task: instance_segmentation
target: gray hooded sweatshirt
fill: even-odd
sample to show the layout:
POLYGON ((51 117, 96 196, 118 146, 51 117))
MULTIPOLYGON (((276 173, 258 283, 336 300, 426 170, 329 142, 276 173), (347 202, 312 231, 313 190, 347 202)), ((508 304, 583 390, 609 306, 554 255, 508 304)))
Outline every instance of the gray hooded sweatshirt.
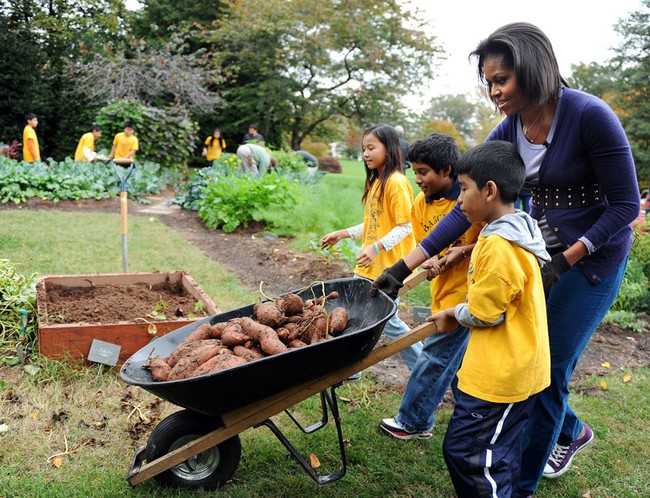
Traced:
MULTIPOLYGON (((525 212, 517 210, 514 214, 507 214, 485 226, 479 234, 485 237, 496 234, 532 253, 537 257, 540 267, 552 259, 546 250, 544 239, 536 221, 525 212)), ((474 326, 483 327, 494 326, 504 321, 505 314, 501 315, 496 321, 490 323, 481 320, 469 313, 467 302, 455 306, 455 317, 460 324, 466 327, 474 326)))

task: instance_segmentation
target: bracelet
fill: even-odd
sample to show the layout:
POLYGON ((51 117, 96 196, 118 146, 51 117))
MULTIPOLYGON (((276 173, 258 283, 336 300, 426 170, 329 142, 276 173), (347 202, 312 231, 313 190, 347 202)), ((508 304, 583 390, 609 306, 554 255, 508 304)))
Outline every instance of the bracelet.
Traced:
POLYGON ((373 245, 374 248, 376 252, 376 254, 379 254, 380 250, 377 242, 376 241, 373 245))
POLYGON ((462 253, 465 260, 467 257, 467 255, 464 249, 465 248, 461 248, 462 253))

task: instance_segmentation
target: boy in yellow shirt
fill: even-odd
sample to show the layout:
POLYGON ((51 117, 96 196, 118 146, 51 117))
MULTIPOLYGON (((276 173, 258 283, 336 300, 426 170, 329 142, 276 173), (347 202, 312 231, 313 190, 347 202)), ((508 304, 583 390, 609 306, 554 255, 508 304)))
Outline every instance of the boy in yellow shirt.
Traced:
POLYGON ((97 155, 95 152, 95 140, 99 138, 102 134, 102 128, 98 125, 92 125, 91 131, 84 134, 79 141, 75 152, 74 159, 76 161, 81 161, 86 162, 95 160, 97 155))
POLYGON ((127 122, 124 127, 124 131, 116 134, 114 138, 112 150, 109 155, 109 159, 134 158, 135 154, 139 149, 139 142, 137 138, 134 134, 135 130, 133 123, 127 122))
POLYGON ((550 385, 550 359, 545 300, 540 265, 550 260, 539 228, 534 220, 523 211, 515 211, 514 203, 525 179, 525 166, 514 144, 502 141, 488 141, 470 150, 462 156, 457 166, 461 191, 458 201, 462 212, 471 223, 486 223, 472 252, 469 266, 467 302, 439 312, 427 319, 436 323, 439 333, 451 332, 460 325, 470 327, 470 337, 465 355, 459 370, 455 409, 449 422, 443 445, 443 454, 457 495, 464 497, 492 496, 509 497, 517 490, 520 474, 524 427, 535 404, 535 395, 550 385))
POLYGON ((41 160, 39 143, 35 130, 38 125, 38 119, 36 115, 32 113, 28 113, 25 117, 26 121, 26 125, 23 131, 23 161, 31 163, 41 160))
MULTIPOLYGON (((380 430, 398 439, 425 439, 431 437, 434 423, 434 413, 455 377, 463 357, 469 337, 469 328, 460 325, 453 333, 429 336, 424 342, 424 346, 411 373, 397 416, 380 421, 380 430)), ((413 231, 418 245, 457 203, 460 190, 455 167, 460 157, 460 152, 453 138, 444 134, 436 133, 411 144, 407 158, 413 168, 416 184, 422 189, 413 202, 411 213, 413 231)), ((431 279, 431 313, 451 307, 465 300, 467 292, 467 273, 469 265, 469 257, 482 225, 474 225, 444 253, 445 263, 442 267, 443 273, 431 279)), ((439 268, 441 259, 436 256, 421 266, 425 268, 432 266, 439 268)))

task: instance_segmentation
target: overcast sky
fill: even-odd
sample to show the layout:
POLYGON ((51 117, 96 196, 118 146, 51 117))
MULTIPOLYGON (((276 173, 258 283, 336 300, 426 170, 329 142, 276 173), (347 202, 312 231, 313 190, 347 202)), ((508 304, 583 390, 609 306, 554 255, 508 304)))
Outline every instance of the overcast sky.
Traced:
POLYGON ((641 0, 615 0, 605 3, 592 0, 545 0, 541 2, 528 2, 524 0, 454 0, 442 2, 431 0, 401 0, 403 4, 417 6, 422 12, 419 17, 428 21, 433 33, 448 55, 448 59, 443 65, 432 87, 427 93, 429 97, 439 94, 473 93, 476 85, 476 71, 474 65, 470 65, 467 58, 476 45, 498 27, 511 22, 525 21, 536 25, 542 29, 551 40, 563 75, 570 75, 570 65, 580 63, 603 62, 615 55, 609 49, 618 46, 621 40, 613 28, 620 18, 628 18, 630 13, 642 7, 641 0))

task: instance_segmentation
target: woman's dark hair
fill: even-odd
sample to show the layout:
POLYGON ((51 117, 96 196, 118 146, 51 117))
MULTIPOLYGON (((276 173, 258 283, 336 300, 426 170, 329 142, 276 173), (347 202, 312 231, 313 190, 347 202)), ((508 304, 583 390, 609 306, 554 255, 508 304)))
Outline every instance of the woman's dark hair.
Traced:
MULTIPOLYGON (((487 59, 494 58, 500 58, 503 64, 513 68, 517 81, 517 86, 534 107, 541 107, 547 103, 555 101, 559 96, 559 92, 562 86, 569 86, 561 75, 555 54, 551 43, 547 36, 537 27, 529 23, 519 22, 505 25, 499 28, 479 43, 475 50, 470 53, 469 58, 477 57, 477 69, 479 81, 486 86, 484 70, 484 64, 487 59)), ((493 101, 491 94, 486 96, 493 101)))
POLYGON ((222 150, 224 150, 226 146, 225 141, 222 135, 221 136, 221 132, 220 128, 215 128, 211 136, 210 141, 210 147, 212 147, 216 138, 214 136, 215 132, 219 132, 220 134, 219 140, 219 144, 222 150))
POLYGON ((364 166, 366 173, 366 181, 364 187, 364 192, 362 198, 364 204, 375 180, 379 178, 380 184, 380 188, 378 197, 378 201, 382 202, 385 186, 388 179, 395 171, 403 172, 401 148, 397 131, 391 126, 383 124, 369 128, 365 131, 362 138, 370 134, 376 137, 386 148, 387 154, 384 168, 380 176, 377 169, 372 170, 368 168, 364 159, 364 166))

